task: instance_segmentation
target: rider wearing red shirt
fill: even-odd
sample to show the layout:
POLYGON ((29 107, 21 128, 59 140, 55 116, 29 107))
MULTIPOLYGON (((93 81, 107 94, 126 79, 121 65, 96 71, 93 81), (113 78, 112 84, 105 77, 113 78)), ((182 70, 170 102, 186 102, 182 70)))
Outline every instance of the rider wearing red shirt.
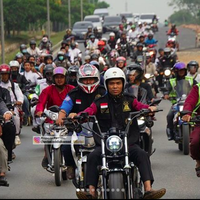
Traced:
MULTIPOLYGON (((43 113, 45 108, 49 109, 48 108, 54 105, 61 106, 68 93, 73 89, 75 88, 74 86, 67 84, 66 85, 67 79, 67 71, 65 68, 61 67, 56 67, 53 71, 53 84, 44 89, 41 94, 40 94, 38 103, 36 107, 36 116, 37 116, 41 117, 42 113, 43 113)), ((42 166, 43 168, 47 168, 48 164, 48 161, 46 153, 42 161, 42 166)), ((49 122, 51 121, 47 121, 47 123, 49 122)))

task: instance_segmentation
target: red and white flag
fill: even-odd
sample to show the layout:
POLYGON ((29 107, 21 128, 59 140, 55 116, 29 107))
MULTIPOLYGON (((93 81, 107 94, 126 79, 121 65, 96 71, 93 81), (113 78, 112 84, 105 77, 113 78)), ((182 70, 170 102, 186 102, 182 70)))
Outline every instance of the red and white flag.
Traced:
POLYGON ((77 99, 76 102, 76 104, 81 104, 81 100, 79 99, 77 99))
POLYGON ((101 103, 100 106, 101 109, 105 109, 108 108, 108 103, 101 103))

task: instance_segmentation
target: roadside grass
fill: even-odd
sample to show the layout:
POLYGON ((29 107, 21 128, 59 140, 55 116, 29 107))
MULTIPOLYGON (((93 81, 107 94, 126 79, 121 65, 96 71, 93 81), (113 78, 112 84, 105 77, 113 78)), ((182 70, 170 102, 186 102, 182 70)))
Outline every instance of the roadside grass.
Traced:
MULTIPOLYGON (((38 45, 41 40, 42 36, 42 34, 41 32, 35 37, 27 32, 22 32, 19 36, 8 38, 6 36, 5 41, 5 48, 10 46, 11 45, 16 44, 14 48, 9 51, 5 53, 5 63, 7 63, 7 64, 12 60, 14 59, 16 54, 20 51, 19 48, 21 44, 26 44, 28 48, 29 46, 29 41, 30 39, 35 38, 37 45, 38 45)), ((65 34, 65 31, 60 31, 62 32, 53 32, 50 39, 53 45, 53 46, 60 42, 63 38, 65 34)), ((0 63, 2 63, 2 58, 0 54, 0 63)))

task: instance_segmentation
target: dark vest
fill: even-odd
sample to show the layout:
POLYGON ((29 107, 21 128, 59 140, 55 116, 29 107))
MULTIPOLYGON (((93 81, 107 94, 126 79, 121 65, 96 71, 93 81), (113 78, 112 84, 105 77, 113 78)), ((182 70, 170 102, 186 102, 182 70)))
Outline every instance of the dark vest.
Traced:
MULTIPOLYGON (((134 112, 136 110, 133 110, 132 106, 134 99, 134 97, 128 94, 124 94, 120 101, 116 103, 113 100, 109 95, 106 95, 102 97, 95 101, 95 103, 97 107, 97 114, 96 116, 100 126, 102 132, 107 132, 113 125, 114 124, 118 123, 117 125, 120 130, 124 131, 126 127, 130 112, 134 112), (116 104, 118 108, 116 108, 115 104, 116 104)), ((134 119, 131 126, 130 127, 128 138, 128 145, 130 146, 136 143, 138 143, 139 139, 139 129, 137 121, 137 119, 134 119)), ((94 135, 96 145, 101 145, 99 136, 94 135)), ((94 131, 98 131, 97 127, 94 126, 94 131)))
POLYGON ((105 95, 106 91, 104 87, 103 86, 99 86, 93 93, 89 94, 85 93, 80 87, 77 87, 69 92, 68 94, 72 100, 73 102, 73 109, 70 111, 73 113, 78 113, 84 110, 91 105, 94 100, 104 95, 105 95))

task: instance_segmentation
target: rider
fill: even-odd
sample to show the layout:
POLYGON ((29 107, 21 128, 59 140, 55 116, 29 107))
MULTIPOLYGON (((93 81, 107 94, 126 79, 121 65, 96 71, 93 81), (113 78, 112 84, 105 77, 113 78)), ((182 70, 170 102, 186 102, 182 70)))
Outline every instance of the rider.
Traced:
POLYGON ((77 75, 79 68, 79 66, 75 65, 73 65, 69 67, 68 72, 68 84, 75 86, 75 87, 78 86, 77 79, 77 75))
MULTIPOLYGON (((62 119, 71 113, 71 112, 76 113, 83 111, 85 109, 90 106, 94 99, 96 99, 104 95, 105 93, 105 89, 104 87, 100 85, 100 74, 97 68, 94 66, 90 64, 86 64, 81 66, 77 74, 77 77, 78 87, 69 92, 62 104, 57 123, 61 125, 62 123, 62 119)), ((64 152, 66 165, 75 167, 75 164, 71 155, 71 148, 68 144, 63 147, 64 152)), ((73 173, 67 175, 70 175, 70 180, 72 177, 73 173)), ((69 170, 72 172, 74 171, 69 170)))
MULTIPOLYGON (((97 99, 92 103, 90 107, 83 111, 91 115, 96 115, 100 128, 103 132, 107 132, 111 127, 115 127, 121 130, 125 129, 126 120, 129 116, 130 112, 143 109, 150 109, 152 112, 156 110, 156 107, 150 107, 147 105, 138 102, 136 98, 128 94, 124 93, 124 89, 126 82, 126 78, 124 73, 121 69, 113 67, 113 68, 108 69, 104 75, 104 84, 107 91, 106 95, 97 99)), ((136 118, 132 124, 130 128, 130 133, 128 137, 128 143, 129 149, 130 161, 134 162, 138 166, 144 185, 144 191, 145 189, 144 199, 155 198, 160 198, 166 193, 166 189, 154 190, 152 189, 152 185, 154 181, 149 158, 145 151, 138 146, 139 134, 139 129, 136 118)), ((101 145, 100 138, 94 135, 96 146, 94 151, 89 154, 87 162, 86 181, 87 186, 89 186, 89 192, 77 191, 77 196, 82 199, 87 199, 96 198, 96 190, 98 182, 99 171, 97 166, 101 165, 101 145)), ((78 114, 72 112, 69 117, 74 118, 78 114)), ((96 127, 93 128, 98 132, 96 127)))
MULTIPOLYGON (((66 84, 67 82, 67 71, 65 68, 61 67, 56 67, 53 71, 53 84, 49 86, 43 90, 39 97, 37 106, 36 107, 35 115, 39 117, 41 117, 43 112, 44 112, 45 107, 47 109, 52 106, 54 105, 61 106, 61 105, 69 91, 71 91, 74 87, 74 86, 66 84)), ((43 168, 47 168, 48 164, 48 161, 46 153, 45 155, 42 162, 42 164, 43 168)))
MULTIPOLYGON (((8 153, 3 141, 2 138, 4 134, 7 134, 7 132, 4 132, 3 134, 2 127, 0 124, 0 185, 6 183, 7 181, 5 177, 8 169, 7 163, 8 159, 8 153)), ((0 98, 0 113, 5 121, 5 123, 10 121, 13 115, 12 116, 12 112, 10 112, 6 106, 5 102, 0 98)))
MULTIPOLYGON (((192 113, 196 112, 195 116, 196 115, 199 116, 200 114, 200 85, 198 82, 198 84, 194 86, 189 94, 186 99, 183 110, 185 111, 189 111, 189 113, 183 116, 182 119, 183 121, 190 122, 191 118, 193 114, 192 113)), ((196 165, 195 169, 197 177, 200 177, 200 150, 199 152, 200 146, 200 127, 199 122, 197 122, 193 130, 190 134, 190 155, 192 159, 196 161, 196 165)))
MULTIPOLYGON (((43 74, 43 79, 41 79, 38 83, 38 84, 35 88, 35 93, 31 101, 31 104, 33 104, 34 100, 37 104, 37 101, 40 95, 44 89, 53 83, 53 78, 52 80, 54 67, 52 64, 48 64, 44 67, 43 74)), ((32 131, 37 132, 35 133, 40 133, 39 126, 37 126, 35 118, 35 113, 36 105, 31 105, 31 109, 32 119, 33 126, 32 131)))
POLYGON ((155 39, 154 38, 154 34, 153 33, 149 33, 148 36, 145 41, 146 46, 152 45, 156 45, 158 41, 155 39))
MULTIPOLYGON (((167 92, 165 92, 164 97, 164 99, 170 99, 173 106, 176 102, 177 102, 176 99, 176 86, 178 81, 183 80, 187 80, 191 86, 195 85, 197 83, 192 77, 188 77, 187 74, 187 68, 184 62, 178 62, 174 65, 173 69, 175 76, 174 78, 170 78, 169 83, 167 87, 167 92)), ((169 142, 170 141, 174 139, 173 122, 174 115, 173 108, 174 107, 172 106, 167 116, 167 128, 166 132, 168 137, 169 142)))
POLYGON ((188 72, 187 76, 193 77, 199 84, 200 81, 200 74, 198 72, 199 67, 199 63, 197 61, 194 60, 190 61, 187 65, 188 72))
POLYGON ((43 37, 39 45, 39 49, 42 51, 44 50, 48 51, 44 53, 48 53, 51 54, 52 52, 52 45, 47 36, 43 36, 43 37))
POLYGON ((6 64, 2 64, 1 66, 0 64, 0 71, 1 79, 0 86, 9 90, 11 99, 11 102, 15 104, 14 109, 15 116, 14 114, 13 119, 16 128, 15 145, 20 145, 21 143, 20 137, 19 136, 21 131, 20 122, 20 111, 19 113, 20 108, 22 105, 24 101, 24 96, 18 84, 10 80, 11 72, 10 66, 6 64))
POLYGON ((36 46, 36 41, 35 40, 31 40, 29 44, 30 46, 27 50, 27 51, 30 55, 39 56, 40 56, 41 53, 39 48, 37 47, 36 46))
POLYGON ((176 24, 172 24, 170 29, 168 30, 167 35, 170 35, 171 33, 175 33, 175 35, 178 35, 179 32, 177 28, 176 29, 176 24))
POLYGON ((126 58, 125 58, 121 56, 117 58, 116 61, 116 67, 117 67, 124 71, 125 75, 126 73, 126 69, 127 63, 126 58))
POLYGON ((9 64, 11 71, 11 77, 10 77, 13 82, 18 83, 19 86, 24 95, 24 102, 22 106, 22 108, 25 113, 24 120, 24 124, 27 124, 28 117, 30 116, 29 107, 29 102, 26 95, 25 94, 26 90, 25 86, 29 84, 29 81, 27 81, 26 77, 23 75, 19 73, 19 70, 20 66, 18 61, 14 60, 12 62, 11 60, 9 64))
POLYGON ((114 31, 113 33, 112 31, 109 35, 108 45, 109 45, 111 49, 115 49, 116 43, 116 39, 114 31))

